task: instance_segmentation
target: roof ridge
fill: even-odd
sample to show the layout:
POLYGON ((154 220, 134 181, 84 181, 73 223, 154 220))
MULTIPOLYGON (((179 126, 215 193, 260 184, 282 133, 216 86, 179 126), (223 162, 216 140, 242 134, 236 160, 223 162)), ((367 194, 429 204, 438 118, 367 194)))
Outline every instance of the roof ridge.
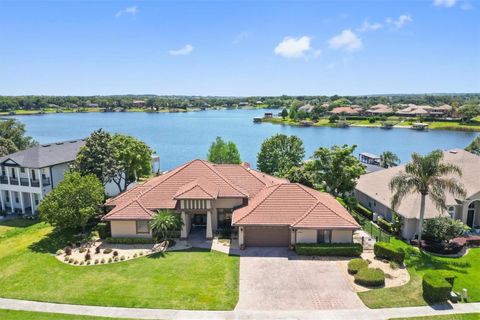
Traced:
POLYGON ((310 213, 320 202, 321 201, 317 199, 317 201, 308 209, 304 215, 303 215, 292 224, 292 226, 294 226, 301 222, 301 221, 307 217, 310 213))
POLYGON ((318 196, 312 193, 311 190, 315 191, 316 192, 321 192, 314 189, 312 189, 303 185, 299 183, 293 183, 296 185, 300 187, 306 192, 310 195, 315 199, 320 200, 318 196))
MULTIPOLYGON (((259 192, 266 191, 268 190, 266 189, 271 189, 271 190, 267 195, 252 208, 250 210, 247 214, 242 217, 237 221, 235 222, 236 224, 248 216, 259 206, 276 190, 283 184, 278 184, 276 185, 268 186, 261 191, 259 192)), ((257 193, 257 195, 255 197, 259 196, 260 193, 257 193)), ((247 207, 242 207, 245 208, 247 207)))
POLYGON ((248 193, 238 186, 235 185, 224 176, 215 168, 213 164, 205 160, 198 160, 200 161, 213 172, 223 180, 229 185, 237 191, 241 193, 247 197, 249 196, 248 193))
MULTIPOLYGON (((187 189, 180 193, 175 194, 175 197, 177 197, 186 193, 192 190, 196 187, 198 187, 204 192, 212 197, 216 197, 200 185, 199 180, 198 178, 190 182, 186 184, 188 184, 192 183, 192 186, 188 189, 187 189)), ((213 184, 208 179, 201 177, 199 178, 203 178, 207 183, 209 183, 213 184)))
MULTIPOLYGON (((323 205, 332 212, 340 218, 341 218, 346 221, 350 223, 352 223, 352 221, 350 221, 343 216, 340 215, 327 204, 323 202, 322 203, 323 205)), ((354 222, 355 220, 355 224, 359 225, 358 224, 351 214, 347 212, 352 218, 354 222)), ((327 196, 331 196, 335 201, 337 201, 333 196, 329 195, 327 196)), ((342 207, 345 211, 347 209, 344 207, 339 203, 342 207)))

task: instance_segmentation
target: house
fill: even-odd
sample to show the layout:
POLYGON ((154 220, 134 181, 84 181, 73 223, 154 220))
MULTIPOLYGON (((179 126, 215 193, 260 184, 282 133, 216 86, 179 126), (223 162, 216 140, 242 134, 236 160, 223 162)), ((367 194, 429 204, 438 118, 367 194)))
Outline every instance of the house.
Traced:
POLYGON ((378 104, 371 107, 367 110, 366 111, 367 114, 372 115, 386 115, 391 114, 393 113, 393 109, 390 107, 386 105, 382 104, 378 104))
POLYGON ((396 112, 397 115, 406 116, 429 116, 432 109, 432 107, 428 106, 422 106, 424 105, 419 106, 414 104, 409 104, 408 107, 401 109, 396 112))
POLYGON ((442 104, 444 105, 433 107, 431 108, 430 112, 430 116, 436 116, 440 117, 451 116, 453 112, 453 108, 452 106, 447 104, 442 104))
POLYGON ((150 223, 157 210, 168 209, 181 216, 183 224, 180 234, 181 238, 187 238, 192 230, 203 230, 206 239, 211 239, 217 231, 224 229, 238 231, 239 246, 288 246, 303 242, 352 242, 353 232, 360 227, 353 218, 337 200, 328 194, 311 189, 304 186, 271 176, 250 168, 247 164, 238 165, 228 164, 214 164, 207 161, 197 159, 187 163, 163 175, 154 178, 107 201, 106 206, 112 210, 104 216, 103 220, 110 222, 112 237, 151 237, 150 223))
POLYGON ((136 100, 132 102, 133 106, 138 107, 144 107, 146 105, 146 101, 140 100, 136 100))
MULTIPOLYGON (((447 192, 446 199, 447 210, 439 210, 427 196, 426 204, 425 219, 443 215, 447 215, 454 219, 458 219, 471 227, 480 225, 480 157, 466 151, 458 149, 444 151, 444 162, 458 166, 463 171, 460 180, 467 192, 467 197, 464 199, 457 199, 447 192)), ((393 221, 393 212, 391 205, 392 193, 389 188, 389 184, 392 178, 405 170, 405 164, 380 171, 362 175, 358 181, 355 191, 355 195, 359 203, 375 212, 389 221, 393 221)), ((410 239, 415 235, 418 223, 420 208, 420 202, 421 196, 418 194, 410 194, 403 199, 396 211, 403 219, 402 234, 403 238, 410 239)))
POLYGON ((369 173, 379 171, 384 169, 380 164, 380 156, 366 152, 363 152, 359 154, 359 160, 363 165, 365 168, 367 173, 369 173))
POLYGON ((304 111, 308 113, 311 113, 315 107, 316 106, 314 106, 310 104, 307 104, 302 106, 296 111, 300 111, 300 110, 304 111))
POLYGON ((362 109, 361 107, 355 107, 351 106, 353 107, 337 107, 331 110, 330 113, 333 114, 344 115, 348 115, 353 116, 358 115, 361 113, 362 109))
MULTIPOLYGON (((9 213, 36 214, 38 206, 42 199, 54 188, 62 181, 65 173, 76 158, 78 152, 85 144, 85 139, 79 139, 54 143, 37 145, 31 148, 13 153, 0 158, 0 195, 1 209, 9 213)), ((105 193, 109 196, 114 196, 119 194, 118 186, 114 182, 110 182, 105 185, 105 193)), ((152 172, 157 173, 153 170, 160 170, 160 160, 158 156, 152 156, 152 172)))
POLYGON ((35 214, 40 201, 62 180, 65 172, 68 168, 70 163, 75 160, 77 154, 80 148, 85 144, 85 140, 73 140, 63 142, 40 145, 2 157, 0 159, 1 172, 0 181, 0 200, 2 210, 8 213, 12 213, 35 214))

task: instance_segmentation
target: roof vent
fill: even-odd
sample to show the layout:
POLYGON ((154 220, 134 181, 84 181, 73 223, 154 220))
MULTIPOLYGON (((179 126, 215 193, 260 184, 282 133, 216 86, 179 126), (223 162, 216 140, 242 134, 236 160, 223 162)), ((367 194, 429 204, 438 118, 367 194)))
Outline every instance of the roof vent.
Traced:
POLYGON ((55 144, 57 145, 63 145, 63 142, 59 142, 57 143, 55 144))

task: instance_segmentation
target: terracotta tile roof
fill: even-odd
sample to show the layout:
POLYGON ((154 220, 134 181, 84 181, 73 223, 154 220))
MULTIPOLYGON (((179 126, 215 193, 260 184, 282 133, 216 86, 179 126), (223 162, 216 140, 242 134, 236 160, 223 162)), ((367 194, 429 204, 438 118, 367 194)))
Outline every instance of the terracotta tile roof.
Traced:
POLYGON ((336 107, 330 111, 330 113, 335 114, 340 114, 345 113, 343 114, 357 115, 359 114, 361 109, 350 107, 336 107))
POLYGON ((216 199, 219 193, 218 188, 207 180, 202 177, 189 183, 180 188, 178 192, 174 195, 174 199, 216 199))
POLYGON ((248 206, 238 209, 234 211, 232 220, 234 225, 285 225, 294 226, 298 228, 317 228, 358 229, 359 226, 350 214, 331 196, 295 183, 285 183, 265 188, 251 200, 248 206))
POLYGON ((120 208, 125 208, 127 204, 137 201, 147 210, 168 209, 175 209, 177 204, 177 200, 181 198, 194 197, 190 199, 207 199, 204 197, 231 198, 247 198, 252 197, 266 186, 278 183, 284 183, 286 180, 275 178, 251 169, 238 165, 216 165, 203 160, 193 160, 163 175, 155 177, 144 183, 133 188, 106 202, 106 205, 116 207, 104 219, 108 220, 113 219, 114 215, 121 215, 120 208))
POLYGON ((116 207, 105 216, 103 220, 151 220, 155 213, 152 211, 145 208, 138 200, 135 200, 130 203, 127 203, 123 205, 116 207))

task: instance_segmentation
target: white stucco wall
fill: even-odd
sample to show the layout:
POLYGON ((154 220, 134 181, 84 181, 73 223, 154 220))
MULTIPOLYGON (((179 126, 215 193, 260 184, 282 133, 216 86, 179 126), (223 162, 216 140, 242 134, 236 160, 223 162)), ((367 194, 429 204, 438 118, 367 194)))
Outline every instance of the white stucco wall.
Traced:
POLYGON ((317 230, 309 230, 303 229, 305 230, 299 229, 296 232, 296 243, 316 243, 317 241, 317 230))
POLYGON ((111 231, 112 237, 131 237, 144 238, 148 238, 152 236, 150 231, 150 234, 137 234, 136 231, 136 222, 134 221, 128 220, 122 221, 111 221, 110 223, 111 227, 111 231))
POLYGON ((402 236, 403 238, 408 240, 412 239, 416 232, 418 221, 417 219, 404 219, 403 221, 402 232, 402 236))
POLYGON ((67 171, 69 167, 69 164, 65 163, 61 164, 55 165, 51 167, 51 178, 52 186, 55 187, 62 181, 64 177, 65 171, 67 171))
POLYGON ((350 230, 333 230, 332 233, 332 237, 331 242, 334 243, 351 243, 353 239, 353 232, 350 230))

